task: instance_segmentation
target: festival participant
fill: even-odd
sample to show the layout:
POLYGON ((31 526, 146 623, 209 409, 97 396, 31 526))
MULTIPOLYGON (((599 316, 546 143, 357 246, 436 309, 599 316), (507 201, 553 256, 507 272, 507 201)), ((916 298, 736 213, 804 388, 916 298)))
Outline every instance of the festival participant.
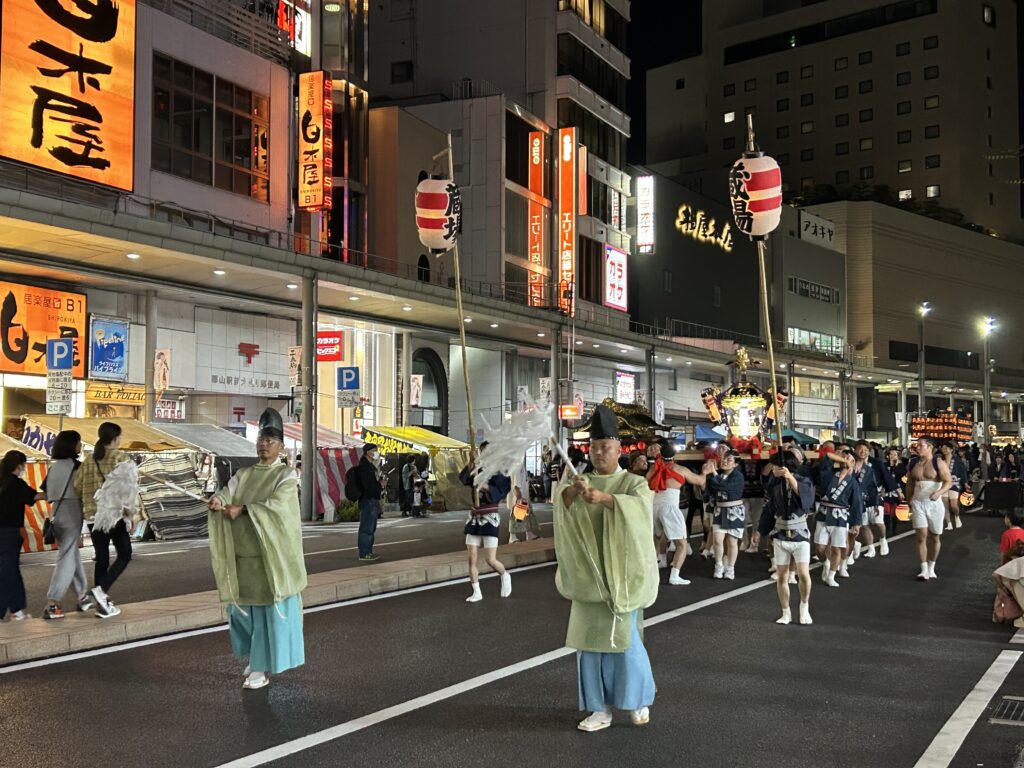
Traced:
POLYGON ((648 654, 642 642, 643 609, 653 604, 657 596, 659 578, 651 535, 652 493, 644 479, 619 469, 617 462, 621 449, 615 413, 599 404, 592 419, 590 458, 595 471, 562 481, 554 491, 554 527, 557 562, 556 585, 562 596, 572 601, 566 644, 578 650, 579 709, 591 712, 577 727, 590 733, 612 725, 612 708, 629 711, 634 726, 647 724, 656 691, 648 654))
POLYGON ((886 539, 895 535, 897 519, 895 515, 896 507, 905 499, 902 479, 906 473, 906 466, 901 458, 900 451, 897 447, 891 446, 886 451, 883 470, 893 479, 894 486, 892 490, 886 490, 883 494, 884 517, 886 539))
POLYGON ((915 532, 920 568, 917 579, 923 581, 937 578, 935 567, 941 546, 941 538, 944 522, 944 511, 941 499, 952 486, 953 481, 947 464, 935 454, 936 441, 929 437, 921 437, 916 442, 918 460, 912 463, 908 476, 907 495, 910 500, 912 526, 915 532))
POLYGON ((943 442, 940 446, 940 455, 949 468, 953 484, 950 490, 946 492, 942 500, 945 514, 945 530, 962 527, 960 513, 959 496, 962 491, 970 486, 969 474, 966 466, 960 457, 955 453, 953 443, 943 442))
POLYGON ((270 684, 269 676, 304 664, 304 647, 301 593, 307 584, 295 471, 278 460, 284 448, 282 419, 278 411, 268 407, 260 417, 256 449, 259 459, 257 464, 239 470, 226 486, 209 500, 209 535, 211 559, 220 599, 228 605, 228 627, 233 652, 238 659, 248 659, 243 689, 258 689, 270 684))
POLYGON ((782 613, 776 623, 791 624, 789 577, 792 571, 798 576, 800 597, 799 622, 803 624, 813 624, 808 605, 811 593, 810 560, 810 532, 806 518, 814 503, 814 490, 810 479, 798 473, 802 462, 801 457, 791 449, 783 453, 783 466, 772 463, 772 476, 766 485, 767 500, 761 514, 758 529, 752 536, 756 545, 762 537, 770 537, 773 545, 773 558, 777 571, 776 585, 782 613))
POLYGON ((704 465, 703 473, 708 491, 714 507, 713 533, 715 564, 713 578, 733 580, 735 576, 735 563, 738 555, 739 543, 744 534, 746 519, 746 510, 743 499, 745 480, 743 473, 737 470, 738 455, 729 449, 718 461, 717 470, 714 462, 710 461, 704 465))
MULTIPOLYGON (((864 539, 864 558, 875 558, 875 535, 879 538, 878 553, 886 557, 889 553, 889 545, 886 537, 885 516, 882 495, 883 490, 887 492, 896 489, 895 480, 887 473, 881 461, 869 455, 870 447, 867 441, 861 440, 855 444, 854 451, 855 460, 854 474, 861 488, 864 507, 864 523, 861 528, 861 533, 864 539)), ((854 540, 852 544, 853 550, 851 556, 853 560, 860 556, 862 547, 859 541, 854 540)))
MULTIPOLYGON (((465 543, 467 551, 471 592, 466 602, 475 603, 483 599, 479 583, 479 550, 483 549, 485 562, 499 575, 501 583, 500 596, 504 598, 511 596, 511 576, 497 557, 500 531, 500 518, 499 505, 502 499, 507 499, 512 492, 512 481, 506 474, 497 473, 488 478, 487 487, 480 492, 477 506, 471 508, 464 527, 465 543)), ((460 479, 466 485, 472 485, 477 456, 472 453, 470 464, 460 472, 460 479)), ((488 448, 488 441, 483 441, 478 448, 481 453, 488 448)))
POLYGON ((815 541, 822 556, 822 579, 829 587, 839 587, 836 576, 849 578, 846 561, 846 550, 851 532, 855 536, 862 522, 863 514, 863 500, 861 490, 853 473, 854 459, 850 450, 843 445, 838 451, 827 455, 831 462, 820 471, 821 482, 819 486, 820 500, 817 505, 815 541))
POLYGON ((661 554, 665 539, 670 540, 675 546, 668 583, 675 586, 689 585, 690 581, 679 575, 687 553, 687 530, 680 504, 680 490, 687 481, 699 487, 704 487, 704 475, 698 475, 674 460, 676 453, 675 447, 666 441, 660 444, 659 454, 646 476, 649 486, 654 493, 653 512, 655 543, 659 553, 659 567, 663 567, 665 555, 661 554))

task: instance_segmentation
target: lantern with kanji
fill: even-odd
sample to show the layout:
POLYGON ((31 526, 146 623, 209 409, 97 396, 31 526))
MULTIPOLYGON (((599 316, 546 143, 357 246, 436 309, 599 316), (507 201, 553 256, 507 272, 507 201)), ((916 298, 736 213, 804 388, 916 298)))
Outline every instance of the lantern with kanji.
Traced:
POLYGON ((415 202, 417 227, 420 239, 423 245, 435 252, 445 252, 454 247, 461 227, 461 196, 459 188, 452 180, 427 178, 420 181, 416 189, 415 202))
POLYGON ((781 171, 775 159, 758 152, 746 152, 731 168, 729 178, 730 200, 736 227, 752 239, 763 240, 780 224, 782 202, 781 171))

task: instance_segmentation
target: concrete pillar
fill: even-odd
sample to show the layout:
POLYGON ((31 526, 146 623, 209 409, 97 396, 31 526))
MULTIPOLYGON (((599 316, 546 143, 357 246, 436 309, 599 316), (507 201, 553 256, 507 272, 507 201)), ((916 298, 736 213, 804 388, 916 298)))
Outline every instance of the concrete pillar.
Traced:
POLYGON ((552 422, 553 434, 561 441, 561 435, 559 413, 559 407, 561 403, 561 366, 560 329, 551 331, 550 364, 549 368, 551 379, 551 395, 553 407, 552 422))
POLYGON ((399 369, 399 391, 402 405, 399 424, 406 426, 410 425, 411 411, 410 395, 411 391, 412 359, 412 341, 410 332, 403 332, 401 339, 402 348, 399 369))
POLYGON ((648 408, 653 417, 655 409, 656 385, 655 379, 656 375, 654 355, 654 348, 646 349, 647 394, 648 408))
POLYGON ((302 282, 302 324, 301 333, 302 359, 301 363, 303 378, 301 391, 302 417, 301 517, 304 520, 312 520, 316 490, 316 435, 317 415, 315 406, 317 387, 316 376, 317 370, 316 357, 317 291, 317 276, 314 272, 311 276, 304 276, 302 282))
POLYGON ((902 419, 898 425, 900 438, 900 446, 906 446, 909 442, 908 419, 907 406, 908 402, 907 391, 907 383, 903 382, 900 387, 899 396, 899 409, 902 415, 902 419))
POLYGON ((155 369, 155 358, 157 346, 158 322, 156 290, 147 290, 145 300, 146 320, 145 325, 145 406, 142 420, 146 423, 152 423, 155 417, 156 399, 156 388, 154 379, 155 369))

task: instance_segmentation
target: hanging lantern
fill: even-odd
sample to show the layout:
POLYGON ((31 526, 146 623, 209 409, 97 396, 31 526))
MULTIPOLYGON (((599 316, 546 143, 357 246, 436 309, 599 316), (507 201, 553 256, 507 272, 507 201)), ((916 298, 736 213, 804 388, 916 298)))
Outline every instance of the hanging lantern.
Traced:
MULTIPOLYGON (((788 399, 788 393, 785 389, 780 389, 775 398, 775 402, 768 407, 764 423, 765 433, 770 438, 768 434, 772 429, 776 420, 783 411, 783 409, 788 399)), ((769 391, 769 401, 771 399, 769 391)))
POLYGON ((744 154, 731 168, 729 178, 730 201, 737 228, 752 239, 765 239, 780 223, 782 202, 781 171, 777 163, 773 158, 757 152, 744 154))
POLYGON ((461 228, 461 194, 459 188, 453 181, 445 179, 424 179, 417 185, 415 198, 416 222, 420 240, 423 245, 435 252, 444 252, 453 248, 461 228))
POLYGON ((740 381, 730 387, 722 397, 721 404, 732 437, 748 440, 758 435, 762 429, 767 405, 765 394, 755 385, 747 380, 746 373, 749 359, 745 348, 741 347, 736 351, 737 363, 740 374, 740 381))

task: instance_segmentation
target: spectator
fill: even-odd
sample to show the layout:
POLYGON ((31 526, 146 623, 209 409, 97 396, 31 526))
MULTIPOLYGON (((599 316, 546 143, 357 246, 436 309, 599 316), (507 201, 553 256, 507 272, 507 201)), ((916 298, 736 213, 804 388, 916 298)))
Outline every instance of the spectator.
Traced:
POLYGON ((412 500, 414 489, 414 478, 419 476, 416 465, 416 455, 410 455, 402 468, 400 477, 401 489, 400 507, 403 517, 409 516, 412 509, 412 500))
POLYGON ((630 455, 628 471, 634 474, 646 477, 649 465, 647 456, 643 452, 635 451, 630 455))
POLYGON ((81 437, 77 431, 67 430, 58 433, 51 450, 51 458, 55 460, 49 469, 42 487, 51 503, 52 520, 59 549, 58 558, 47 593, 48 601, 43 618, 53 620, 64 618, 61 602, 70 586, 74 585, 77 597, 77 610, 82 611, 90 610, 93 604, 89 595, 87 581, 81 559, 78 541, 81 534, 83 520, 81 500, 75 491, 73 481, 80 465, 78 458, 81 451, 81 437))
POLYGON ((1007 512, 1004 518, 1004 524, 1007 530, 1002 535, 999 547, 1003 564, 1018 557, 1024 556, 1024 509, 1016 508, 1007 512))
POLYGON ((379 462, 378 446, 368 442, 363 448, 363 455, 357 467, 356 474, 361 492, 358 504, 360 515, 358 534, 358 560, 371 563, 381 558, 373 552, 375 533, 381 510, 381 499, 384 486, 378 466, 379 462))
POLYGON ((27 458, 23 452, 12 450, 6 453, 0 463, 0 620, 10 611, 14 620, 23 620, 30 617, 26 610, 26 593, 20 570, 20 555, 22 544, 20 529, 24 526, 25 507, 45 497, 21 479, 26 469, 27 458))

